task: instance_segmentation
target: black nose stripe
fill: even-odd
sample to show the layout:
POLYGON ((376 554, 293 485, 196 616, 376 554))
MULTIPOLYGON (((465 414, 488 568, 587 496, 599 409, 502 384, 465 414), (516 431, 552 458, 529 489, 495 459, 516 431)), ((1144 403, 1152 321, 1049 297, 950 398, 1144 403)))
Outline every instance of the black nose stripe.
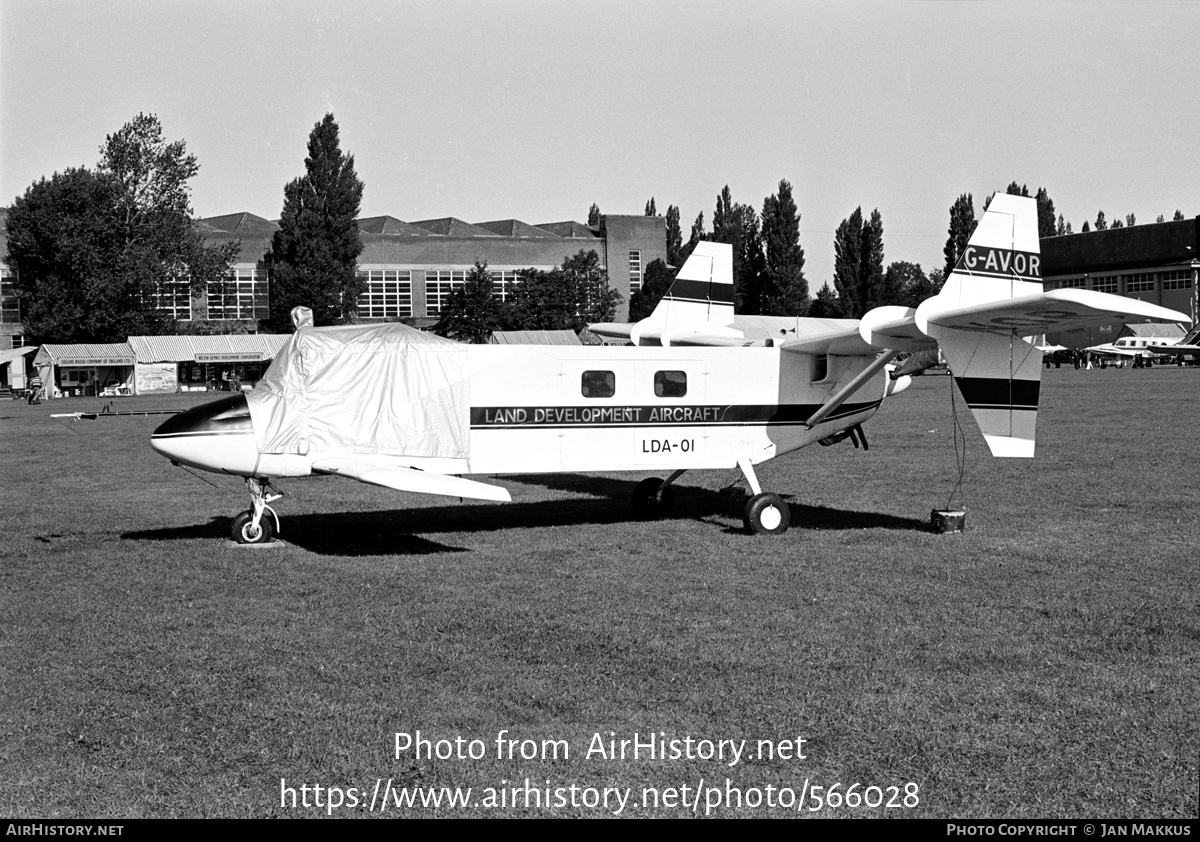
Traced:
POLYGON ((152 438, 209 433, 251 432, 253 428, 249 408, 245 395, 240 393, 226 398, 199 406, 173 416, 160 425, 152 434, 152 438))

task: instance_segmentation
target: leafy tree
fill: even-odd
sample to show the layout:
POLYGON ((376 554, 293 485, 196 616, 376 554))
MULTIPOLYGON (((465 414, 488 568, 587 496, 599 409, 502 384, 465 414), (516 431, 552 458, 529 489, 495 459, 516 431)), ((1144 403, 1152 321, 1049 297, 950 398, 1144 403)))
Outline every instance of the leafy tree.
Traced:
POLYGON ((1081 233, 1086 233, 1090 232, 1090 223, 1086 220, 1085 220, 1081 229, 1081 233))
POLYGON ((654 197, 651 197, 646 204, 644 215, 649 217, 656 216, 657 212, 654 197))
POLYGON ((843 318, 844 314, 841 303, 833 289, 830 288, 829 283, 825 282, 813 300, 809 309, 808 316, 814 318, 843 318))
POLYGON ((589 209, 587 221, 587 225, 594 228, 600 225, 601 212, 597 204, 593 203, 589 209))
POLYGON ((712 241, 731 244, 732 252, 735 308, 742 313, 758 313, 757 307, 762 299, 760 289, 765 268, 765 263, 759 217, 752 207, 733 203, 730 190, 727 185, 718 196, 713 223, 712 241))
POLYGON ((271 274, 271 324, 281 331, 291 331, 290 310, 299 305, 311 307, 316 325, 338 324, 352 319, 365 281, 356 274, 357 258, 363 247, 357 222, 364 185, 356 175, 353 156, 341 153, 338 126, 332 114, 327 114, 310 132, 305 174, 286 184, 280 230, 274 236, 269 262, 271 274))
POLYGON ((1106 221, 1104 212, 1100 210, 1095 222, 1094 227, 1096 231, 1105 230, 1109 227, 1106 221))
POLYGON ((942 269, 935 269, 930 271, 928 275, 929 291, 929 296, 935 295, 939 293, 944 285, 946 277, 946 275, 942 269))
POLYGON ((1037 206, 1038 228, 1039 238, 1051 237, 1056 235, 1056 216, 1054 204, 1044 187, 1039 187, 1035 197, 1037 206))
POLYGON ((945 274, 949 275, 955 268, 967 245, 976 225, 972 194, 962 194, 950 208, 950 218, 947 241, 944 248, 945 264, 945 274))
POLYGON ((631 294, 629 308, 629 321, 633 323, 649 316, 670 287, 674 279, 674 275, 666 264, 660 259, 655 259, 646 268, 641 289, 631 294))
POLYGON ((1163 214, 1159 214, 1156 219, 1156 223, 1162 223, 1165 221, 1165 217, 1163 214))
POLYGON ((1136 217, 1134 213, 1131 213, 1126 216, 1125 223, 1127 227, 1131 227, 1135 226, 1136 222, 1136 217))
POLYGON ((156 116, 140 114, 104 141, 96 171, 76 167, 33 184, 14 203, 8 218, 9 264, 18 271, 14 286, 21 298, 25 326, 30 335, 61 342, 117 342, 131 335, 175 332, 174 318, 156 308, 162 296, 191 296, 226 275, 239 249, 237 242, 209 250, 191 227, 188 184, 199 168, 182 141, 166 142, 156 116))
POLYGON ((841 222, 835 232, 835 244, 834 284, 845 315, 853 317, 861 316, 865 312, 859 287, 861 274, 863 220, 860 206, 846 219, 841 222))
POLYGON ((1173 221, 1183 221, 1185 218, 1181 211, 1182 210, 1177 209, 1174 214, 1173 221))
POLYGON ((1010 195, 1016 195, 1026 197, 1030 197, 1027 185, 1018 185, 1017 181, 1012 181, 1006 190, 1006 193, 1010 195))
POLYGON ((445 337, 476 344, 486 343, 492 332, 502 324, 501 303, 494 297, 492 275, 485 262, 476 262, 471 271, 467 274, 464 285, 452 290, 439 315, 439 319, 432 329, 434 333, 445 337))
POLYGON ((514 285, 511 304, 503 316, 505 329, 580 330, 590 322, 612 321, 621 298, 620 294, 609 287, 606 273, 601 269, 596 251, 580 251, 575 256, 565 258, 562 266, 548 272, 532 269, 518 272, 519 282, 514 285))
POLYGON ((1124 224, 1120 218, 1114 220, 1110 227, 1110 228, 1114 229, 1118 229, 1124 227, 1124 224))
POLYGON ((923 301, 936 293, 930 281, 919 264, 902 261, 890 263, 885 273, 882 288, 882 303, 910 307, 916 307, 923 301))
POLYGON ((846 316, 857 318, 882 302, 883 290, 883 228, 881 216, 877 209, 873 211, 869 220, 863 222, 861 206, 839 225, 835 235, 835 263, 834 282, 846 316))
POLYGON ((762 236, 765 253, 765 268, 758 286, 758 299, 747 312, 769 315, 804 315, 808 309, 808 285, 803 272, 804 252, 799 243, 799 213, 792 194, 792 188, 788 180, 781 180, 778 192, 765 199, 762 214, 762 236))
POLYGON ((882 304, 881 295, 884 271, 883 227, 881 213, 876 208, 864 228, 862 241, 863 251, 863 259, 862 264, 864 288, 864 300, 869 309, 882 304))
POLYGON ((680 212, 677 206, 669 205, 666 215, 666 237, 667 263, 677 267, 682 265, 682 237, 680 219, 680 212))
POLYGON ((694 250, 697 244, 702 241, 708 239, 705 230, 704 215, 702 211, 698 215, 691 228, 688 242, 684 245, 680 252, 679 259, 674 265, 681 267, 694 250))
POLYGON ((1057 236, 1069 235, 1069 234, 1073 233, 1071 224, 1065 220, 1061 212, 1058 217, 1055 234, 1057 236))

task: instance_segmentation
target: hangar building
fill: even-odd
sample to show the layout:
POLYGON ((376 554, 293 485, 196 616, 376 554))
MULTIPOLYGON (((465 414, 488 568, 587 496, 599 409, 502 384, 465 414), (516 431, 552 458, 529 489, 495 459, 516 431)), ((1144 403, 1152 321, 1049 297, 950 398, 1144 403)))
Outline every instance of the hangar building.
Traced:
POLYGON ((1045 289, 1082 288, 1126 296, 1190 314, 1194 325, 1198 319, 1196 299, 1200 266, 1200 215, 1194 219, 1139 225, 1041 239, 1042 272, 1045 289))
MULTIPOLYGON (((358 269, 369 285, 359 300, 359 318, 366 320, 406 318, 425 325, 435 320, 451 289, 462 285, 475 262, 486 262, 493 274, 495 295, 505 298, 520 269, 551 270, 578 252, 595 250, 612 286, 623 296, 618 318, 625 319, 630 293, 640 288, 645 267, 655 259, 666 260, 666 234, 664 217, 602 215, 596 228, 572 221, 534 225, 511 219, 472 224, 453 217, 407 222, 388 216, 358 219, 364 245, 358 269)), ((258 331, 258 321, 269 316, 269 284, 264 260, 279 224, 248 213, 240 213, 197 220, 195 228, 211 244, 240 241, 240 256, 225 284, 212 284, 203 295, 193 298, 185 281, 162 291, 157 306, 185 324, 204 320, 222 322, 229 332, 258 331)), ((0 351, 28 344, 20 318, 20 306, 12 288, 12 274, 7 266, 6 209, 0 209, 0 351)))

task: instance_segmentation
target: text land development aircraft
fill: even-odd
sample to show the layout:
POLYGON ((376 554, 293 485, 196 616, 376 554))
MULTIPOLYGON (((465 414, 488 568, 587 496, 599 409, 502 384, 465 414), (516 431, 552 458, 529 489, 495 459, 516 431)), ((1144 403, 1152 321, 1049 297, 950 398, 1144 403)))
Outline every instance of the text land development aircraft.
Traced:
POLYGON ((687 470, 740 468, 753 495, 744 508, 744 523, 750 533, 781 534, 791 521, 787 502, 761 488, 753 466, 817 442, 862 441, 862 427, 887 397, 908 385, 906 377, 890 378, 887 366, 899 352, 941 351, 994 456, 1032 457, 1043 355, 1025 336, 1107 322, 1186 320, 1183 314, 1132 299, 1081 289, 1042 291, 1034 199, 995 195, 943 290, 914 309, 887 305, 870 311, 860 320, 788 318, 781 338, 749 341, 734 316, 731 246, 707 242, 699 243, 652 314, 636 324, 591 325, 600 336, 627 338, 633 346, 522 346, 457 344, 396 323, 315 327, 303 320, 255 389, 183 412, 162 424, 152 435, 152 446, 175 463, 246 478, 252 507, 233 520, 233 539, 243 543, 267 542, 280 530, 271 480, 323 472, 399 490, 507 502, 508 490, 466 475, 625 471, 659 474, 636 485, 633 505, 643 515, 671 505, 671 485, 687 470))

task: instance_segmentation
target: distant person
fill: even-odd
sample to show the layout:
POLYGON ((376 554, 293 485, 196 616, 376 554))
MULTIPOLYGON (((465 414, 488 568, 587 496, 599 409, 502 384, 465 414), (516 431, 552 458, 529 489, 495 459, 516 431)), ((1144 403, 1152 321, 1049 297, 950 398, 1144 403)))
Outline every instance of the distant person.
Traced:
POLYGON ((30 379, 30 387, 27 402, 31 405, 40 404, 42 393, 44 386, 43 381, 38 373, 35 372, 30 379))

